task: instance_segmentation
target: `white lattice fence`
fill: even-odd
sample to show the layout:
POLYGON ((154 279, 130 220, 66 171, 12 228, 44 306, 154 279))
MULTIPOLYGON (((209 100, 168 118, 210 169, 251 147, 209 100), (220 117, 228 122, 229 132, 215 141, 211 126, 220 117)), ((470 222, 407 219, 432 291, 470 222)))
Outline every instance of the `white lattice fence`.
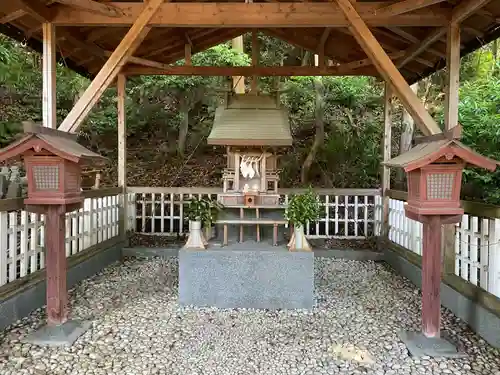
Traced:
MULTIPOLYGON (((309 223, 306 227, 306 235, 310 238, 338 238, 361 239, 376 235, 380 232, 380 220, 376 220, 377 208, 380 216, 380 203, 377 207, 376 199, 380 200, 379 191, 375 189, 318 189, 317 191, 323 209, 320 219, 314 223, 309 223)), ((134 213, 129 216, 129 222, 135 221, 135 226, 128 227, 140 233, 151 234, 176 235, 188 232, 188 223, 185 211, 188 200, 194 196, 209 198, 216 201, 221 190, 208 188, 163 188, 129 187, 128 194, 135 194, 135 198, 129 198, 129 211, 134 213)), ((282 204, 286 206, 290 197, 294 194, 303 191, 299 189, 282 189, 280 192, 282 204)))
MULTIPOLYGON (((23 210, 22 199, 18 199, 7 205, 5 200, 0 202, 4 206, 10 206, 7 211, 0 211, 0 286, 18 279, 45 267, 44 249, 45 238, 44 221, 44 215, 29 213, 23 210)), ((119 196, 116 188, 99 191, 92 191, 89 198, 85 199, 83 208, 66 214, 66 253, 68 257, 78 253, 87 248, 119 235, 119 196)))
MULTIPOLYGON (((467 281, 491 293, 496 296, 500 297, 500 218, 476 216, 467 213, 463 215, 462 221, 455 226, 455 274, 467 281)), ((422 246, 423 228, 421 223, 406 218, 404 210, 404 200, 389 199, 389 240, 419 255, 422 255, 422 246)), ((469 202, 467 206, 471 207, 475 204, 469 202)))

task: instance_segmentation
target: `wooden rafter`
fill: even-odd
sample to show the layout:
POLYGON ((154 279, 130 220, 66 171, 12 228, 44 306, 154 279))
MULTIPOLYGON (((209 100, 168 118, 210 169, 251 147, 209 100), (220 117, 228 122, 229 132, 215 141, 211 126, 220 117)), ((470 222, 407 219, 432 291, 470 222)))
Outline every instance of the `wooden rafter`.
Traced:
POLYGON ((20 10, 22 10, 31 15, 38 21, 41 23, 46 22, 50 22, 53 18, 55 14, 53 10, 46 7, 36 0, 14 0, 14 2, 20 10))
POLYGON ((3 24, 11 22, 26 15, 28 13, 23 9, 19 9, 9 14, 8 14, 0 19, 0 24, 3 24))
MULTIPOLYGON (((342 75, 359 74, 359 72, 354 72, 354 69, 349 71, 340 67, 324 67, 324 68, 304 66, 280 66, 276 67, 262 66, 223 67, 207 66, 169 66, 162 69, 140 66, 126 66, 121 73, 128 75, 180 75, 184 76, 188 75, 207 76, 335 76, 342 75)), ((366 75, 374 74, 376 70, 366 70, 366 75)))
MULTIPOLYGON (((433 44, 443 38, 447 30, 447 26, 443 26, 430 32, 424 40, 417 42, 410 47, 408 49, 405 55, 398 64, 399 69, 409 62, 414 59, 433 44)), ((491 1, 492 0, 464 0, 457 5, 453 10, 451 16, 451 23, 456 23, 458 24, 467 18, 473 13, 491 1)))
MULTIPOLYGON (((339 11, 338 7, 329 3, 300 2, 296 3, 189 3, 165 3, 151 21, 151 26, 168 27, 222 27, 226 28, 235 27, 347 27, 348 23, 339 11)), ((71 26, 124 26, 132 24, 140 11, 142 3, 117 3, 112 4, 125 14, 120 17, 111 17, 65 6, 61 6, 53 21, 56 25, 71 26)), ((369 26, 443 26, 447 24, 449 14, 444 11, 422 9, 417 12, 411 12, 393 16, 386 14, 380 16, 372 12, 384 3, 360 3, 356 6, 369 26)))
POLYGON ((373 11, 376 15, 385 15, 391 17, 413 11, 433 5, 443 2, 448 0, 402 0, 400 1, 396 1, 389 5, 382 6, 382 7, 373 11))
MULTIPOLYGON (((392 28, 388 31, 384 30, 380 28, 373 29, 374 34, 383 35, 387 37, 395 40, 400 41, 406 44, 411 43, 416 43, 420 40, 408 32, 399 28, 392 28)), ((428 48, 426 51, 432 54, 441 58, 445 58, 446 54, 436 49, 428 48)))
POLYGON ((126 61, 131 56, 150 30, 150 27, 147 26, 151 19, 163 2, 163 0, 151 0, 143 5, 143 9, 132 26, 123 39, 92 82, 59 127, 60 130, 74 132, 77 130, 93 106, 99 99, 104 91, 115 78, 126 61))
POLYGON ((91 0, 56 0, 56 2, 62 4, 79 9, 81 9, 92 12, 96 12, 96 13, 111 17, 119 17, 123 15, 123 12, 119 9, 110 4, 103 3, 91 0))
POLYGON ((350 23, 350 29, 353 35, 365 52, 372 60, 380 74, 392 87, 395 93, 415 120, 425 135, 440 133, 440 128, 427 111, 422 103, 412 90, 384 50, 373 35, 366 24, 362 19, 350 2, 350 0, 335 0, 339 6, 346 18, 350 23))

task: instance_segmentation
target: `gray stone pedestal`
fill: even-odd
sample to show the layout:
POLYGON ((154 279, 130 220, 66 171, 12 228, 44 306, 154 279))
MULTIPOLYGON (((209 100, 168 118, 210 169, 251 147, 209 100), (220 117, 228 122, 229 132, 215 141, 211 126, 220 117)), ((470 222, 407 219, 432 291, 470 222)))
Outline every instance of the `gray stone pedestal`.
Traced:
POLYGON ((70 346, 83 334, 91 327, 91 321, 70 320, 61 325, 46 325, 26 337, 23 341, 32 344, 42 346, 50 346, 54 347, 65 346, 70 346))
POLYGON ((403 331, 398 334, 400 338, 406 345, 411 356, 418 357, 425 356, 447 358, 460 358, 468 356, 464 353, 460 353, 453 344, 442 338, 430 338, 425 336, 419 332, 413 332, 403 331))
POLYGON ((311 309, 313 305, 314 275, 314 254, 310 252, 288 252, 285 247, 280 248, 249 242, 221 248, 202 250, 193 250, 183 249, 179 250, 179 301, 180 305, 210 306, 222 308, 306 309, 311 309))

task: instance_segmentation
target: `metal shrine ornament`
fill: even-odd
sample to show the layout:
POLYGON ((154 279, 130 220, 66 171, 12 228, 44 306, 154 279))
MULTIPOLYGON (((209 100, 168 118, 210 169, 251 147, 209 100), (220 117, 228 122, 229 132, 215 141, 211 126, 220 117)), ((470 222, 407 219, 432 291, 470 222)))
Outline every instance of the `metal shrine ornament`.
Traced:
POLYGON ((408 186, 408 199, 405 205, 405 212, 407 216, 417 220, 419 216, 438 215, 462 215, 464 211, 460 204, 460 193, 463 169, 468 165, 479 167, 494 171, 499 163, 476 152, 459 141, 461 134, 461 126, 457 125, 456 127, 446 132, 431 136, 416 138, 416 147, 384 163, 386 166, 403 168, 407 174, 408 186))
POLYGON ((32 205, 71 205, 83 202, 81 187, 81 169, 83 165, 92 164, 105 158, 89 150, 76 142, 76 135, 65 132, 36 125, 30 122, 23 123, 24 136, 20 139, 0 151, 0 161, 15 159, 23 159, 25 165, 28 182, 28 196, 25 200, 25 204, 32 205))

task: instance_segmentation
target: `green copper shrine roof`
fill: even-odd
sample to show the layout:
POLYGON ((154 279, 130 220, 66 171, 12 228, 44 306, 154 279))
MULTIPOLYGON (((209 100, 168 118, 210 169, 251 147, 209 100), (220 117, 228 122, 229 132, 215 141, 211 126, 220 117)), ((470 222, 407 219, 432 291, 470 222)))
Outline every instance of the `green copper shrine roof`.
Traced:
POLYGON ((269 96, 261 95, 245 95, 241 94, 231 96, 228 105, 224 105, 217 108, 215 113, 214 124, 208 139, 208 144, 213 145, 246 146, 288 146, 292 145, 292 139, 287 111, 283 108, 278 107, 274 98, 269 96))

